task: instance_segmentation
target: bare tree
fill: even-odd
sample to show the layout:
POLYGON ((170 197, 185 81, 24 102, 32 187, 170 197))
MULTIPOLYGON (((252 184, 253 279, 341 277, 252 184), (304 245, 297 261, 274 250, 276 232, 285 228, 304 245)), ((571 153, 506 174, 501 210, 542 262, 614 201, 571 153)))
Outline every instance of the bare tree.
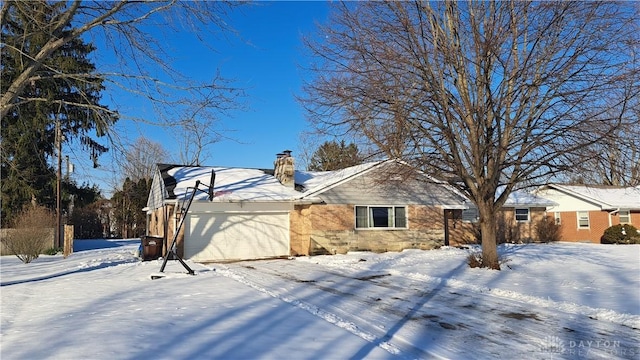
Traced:
MULTIPOLYGON (((27 49, 22 43, 6 43, 3 38, 2 48, 11 49, 23 54, 28 61, 14 78, 0 98, 0 118, 21 104, 47 100, 32 96, 25 96, 25 89, 41 79, 44 60, 67 43, 79 38, 90 39, 104 46, 96 51, 104 56, 113 56, 117 62, 90 74, 65 72, 63 68, 50 68, 47 75, 59 79, 71 79, 90 82, 94 79, 102 79, 108 88, 125 90, 153 105, 156 114, 147 118, 137 118, 120 113, 120 117, 154 125, 194 129, 199 132, 215 123, 218 115, 233 106, 243 92, 232 85, 232 80, 223 77, 213 68, 208 81, 196 81, 173 67, 172 49, 168 48, 164 39, 180 28, 187 28, 205 44, 209 44, 221 34, 233 32, 226 19, 230 9, 240 3, 219 1, 142 0, 94 1, 73 0, 55 3, 60 10, 53 20, 40 24, 48 38, 42 47, 27 49)), ((0 11, 0 22, 4 24, 18 15, 30 17, 34 22, 43 21, 32 1, 3 1, 0 11)), ((111 114, 114 110, 103 108, 98 109, 86 104, 72 104, 86 107, 87 111, 97 114, 104 112, 111 114)), ((113 144, 117 150, 123 150, 124 144, 113 144)), ((59 105, 66 105, 62 99, 59 105)))
POLYGON ((318 60, 312 67, 315 77, 305 88, 306 94, 302 101, 314 126, 327 132, 354 133, 366 138, 387 156, 398 157, 449 182, 465 194, 478 207, 482 237, 482 266, 499 269, 496 241, 497 214, 511 192, 525 186, 539 183, 573 166, 574 155, 581 149, 605 140, 620 126, 620 117, 607 115, 612 107, 619 106, 638 94, 637 85, 614 103, 607 101, 607 95, 619 89, 625 78, 639 69, 628 66, 632 53, 638 47, 638 7, 634 4, 591 2, 532 2, 512 1, 490 2, 434 2, 412 1, 408 2, 365 2, 336 4, 327 25, 319 27, 321 35, 306 44, 318 60))
MULTIPOLYGON (((619 116, 622 125, 602 141, 584 149, 582 156, 582 161, 578 160, 573 176, 573 181, 590 184, 598 184, 614 186, 640 186, 640 96, 635 96, 628 101, 622 102, 622 106, 612 107, 609 113, 612 117, 619 116)), ((637 77, 632 81, 636 83, 632 87, 637 89, 639 81, 637 77)), ((608 99, 617 99, 614 93, 608 99)))
POLYGON ((156 168, 156 164, 160 163, 167 162, 169 158, 167 151, 163 148, 162 144, 153 141, 145 137, 141 136, 126 150, 123 169, 123 178, 129 178, 130 180, 137 181, 144 179, 148 180, 152 179, 156 168))

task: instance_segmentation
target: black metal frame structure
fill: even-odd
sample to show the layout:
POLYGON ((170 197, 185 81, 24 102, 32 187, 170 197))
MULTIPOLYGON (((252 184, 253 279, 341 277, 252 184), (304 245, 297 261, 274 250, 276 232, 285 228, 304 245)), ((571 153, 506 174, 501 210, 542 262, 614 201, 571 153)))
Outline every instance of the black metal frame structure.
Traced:
MULTIPOLYGON (((206 192, 200 188, 201 180, 196 180, 195 186, 194 186, 188 199, 186 207, 182 209, 182 215, 178 226, 175 230, 171 244, 164 257, 162 265, 159 272, 163 274, 170 256, 171 256, 178 260, 187 271, 188 275, 195 275, 195 273, 184 261, 177 253, 177 241, 178 235, 183 225, 190 207, 198 191, 206 192)), ((212 168, 211 181, 206 191, 208 195, 208 200, 212 201, 214 194, 215 171, 212 168)), ((151 278, 156 279, 163 277, 162 275, 152 275, 151 278)))

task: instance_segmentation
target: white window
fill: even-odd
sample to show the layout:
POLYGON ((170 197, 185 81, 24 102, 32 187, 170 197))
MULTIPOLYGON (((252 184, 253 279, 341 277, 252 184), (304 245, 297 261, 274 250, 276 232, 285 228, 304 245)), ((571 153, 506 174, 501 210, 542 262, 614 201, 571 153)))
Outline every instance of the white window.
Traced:
POLYGON ((578 213, 577 211, 578 224, 578 228, 589 228, 589 213, 586 211, 579 211, 578 213))
POLYGON ((356 229, 375 228, 407 228, 406 207, 402 206, 355 206, 356 229))
POLYGON ((530 219, 529 208, 516 208, 515 211, 515 220, 518 222, 526 222, 530 221, 530 219))
POLYGON ((555 224, 557 225, 561 225, 561 213, 559 212, 554 212, 554 216, 555 224))
POLYGON ((620 210, 619 213, 619 220, 620 224, 629 224, 631 223, 630 212, 629 210, 620 210))

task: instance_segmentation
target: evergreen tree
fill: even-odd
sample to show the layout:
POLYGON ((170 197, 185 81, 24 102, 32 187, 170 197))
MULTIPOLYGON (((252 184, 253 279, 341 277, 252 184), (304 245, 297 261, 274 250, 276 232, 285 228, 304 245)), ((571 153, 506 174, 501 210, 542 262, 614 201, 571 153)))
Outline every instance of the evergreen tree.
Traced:
POLYGON ((333 141, 324 142, 313 154, 308 167, 308 171, 326 171, 337 170, 360 164, 362 162, 362 158, 356 145, 352 143, 347 145, 343 139, 340 143, 333 141))
POLYGON ((102 196, 98 187, 94 185, 85 184, 78 186, 74 181, 63 183, 63 199, 62 208, 66 215, 69 223, 74 225, 74 238, 80 239, 100 238, 104 236, 103 231, 106 225, 107 229, 109 224, 103 224, 103 208, 105 200, 102 196), (73 201, 70 200, 73 195, 73 201))
POLYGON ((151 180, 142 178, 137 181, 126 178, 123 184, 122 189, 114 193, 111 200, 113 208, 113 214, 115 226, 116 236, 124 238, 139 237, 144 235, 146 227, 146 214, 142 210, 146 205, 151 183, 151 180))
MULTIPOLYGON (((1 167, 3 224, 10 220, 12 215, 29 201, 39 203, 51 208, 55 205, 54 189, 55 172, 51 164, 55 155, 56 123, 59 122, 64 141, 79 139, 97 166, 97 156, 108 150, 88 135, 94 133, 99 137, 117 120, 117 115, 99 103, 103 80, 93 75, 96 66, 87 57, 96 48, 79 38, 74 38, 48 56, 31 79, 30 83, 16 99, 10 111, 1 119, 2 141, 0 146, 2 155, 1 167)), ((52 36, 65 37, 70 30, 55 30, 64 2, 52 3, 44 1, 33 1, 7 8, 7 13, 3 15, 1 65, 2 74, 0 89, 4 94, 24 68, 31 65, 40 49, 52 36)))

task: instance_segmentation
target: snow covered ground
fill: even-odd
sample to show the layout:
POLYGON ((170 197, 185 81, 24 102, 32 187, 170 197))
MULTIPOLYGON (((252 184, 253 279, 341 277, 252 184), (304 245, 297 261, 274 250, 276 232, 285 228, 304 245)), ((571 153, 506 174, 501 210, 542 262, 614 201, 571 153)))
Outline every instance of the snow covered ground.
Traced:
POLYGON ((164 279, 151 280, 149 276, 159 270, 161 261, 141 262, 133 256, 139 240, 99 241, 76 241, 76 251, 71 257, 44 256, 25 266, 15 257, 0 258, 1 307, 0 330, 0 358, 5 359, 388 359, 442 358, 459 359, 640 359, 640 245, 621 246, 561 243, 500 246, 500 253, 508 259, 502 271, 467 268, 466 258, 471 250, 444 248, 437 250, 379 254, 359 252, 341 255, 203 265, 190 263, 197 276, 187 275, 179 262, 169 261, 164 279))

